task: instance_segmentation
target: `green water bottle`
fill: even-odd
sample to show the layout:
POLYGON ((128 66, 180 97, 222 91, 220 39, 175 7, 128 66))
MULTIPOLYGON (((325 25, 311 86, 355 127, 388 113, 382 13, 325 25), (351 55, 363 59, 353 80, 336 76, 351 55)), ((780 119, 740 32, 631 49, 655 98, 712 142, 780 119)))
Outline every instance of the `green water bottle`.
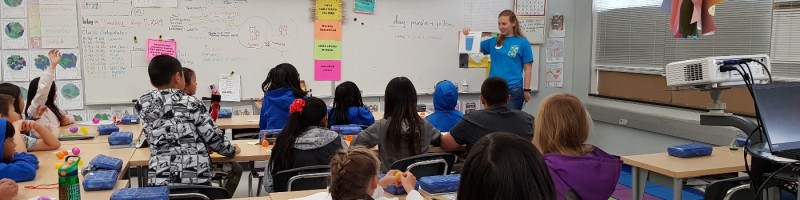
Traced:
POLYGON ((65 158, 65 161, 58 169, 59 200, 81 200, 79 176, 78 170, 79 168, 80 157, 76 156, 69 156, 65 158), (76 158, 77 159, 69 160, 72 158, 76 158))

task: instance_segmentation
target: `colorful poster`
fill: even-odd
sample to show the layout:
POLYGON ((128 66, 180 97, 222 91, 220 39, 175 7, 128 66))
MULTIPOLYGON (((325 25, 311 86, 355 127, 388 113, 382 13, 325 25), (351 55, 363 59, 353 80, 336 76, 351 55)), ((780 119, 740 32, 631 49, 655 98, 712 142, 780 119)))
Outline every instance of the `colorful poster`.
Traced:
POLYGON ((342 0, 316 0, 316 5, 315 13, 316 20, 342 20, 342 0))
POLYGON ((341 80, 341 60, 315 60, 315 81, 337 81, 341 80))
POLYGON ((27 60, 29 56, 27 51, 5 51, 2 53, 3 63, 2 61, 3 75, 3 81, 29 81, 29 75, 28 62, 27 60))
POLYGON ((482 40, 481 39, 482 32, 472 32, 466 35, 465 35, 460 31, 458 32, 459 38, 459 53, 480 53, 480 44, 482 40))
POLYGON ((2 49, 28 49, 27 28, 27 19, 5 19, 0 21, 3 26, 2 37, 2 49))
POLYGON ((83 109, 84 105, 83 98, 83 89, 81 80, 72 80, 70 81, 57 81, 56 84, 57 88, 58 100, 59 107, 66 110, 70 110, 83 109))
POLYGON ((154 57, 160 55, 169 55, 173 57, 177 58, 177 44, 175 40, 148 39, 146 50, 147 60, 151 60, 154 57))
POLYGON ((565 28, 564 15, 555 13, 552 17, 551 21, 550 36, 552 38, 561 38, 565 37, 565 28))
MULTIPOLYGON (((56 69, 56 74, 57 80, 81 79, 80 60, 80 51, 77 49, 61 49, 62 57, 56 69)), ((37 68, 39 63, 35 63, 37 68)))
POLYGON ((564 57, 563 53, 565 45, 564 42, 564 38, 550 38, 547 43, 546 45, 547 55, 547 63, 556 62, 564 62, 564 57))
POLYGON ((330 40, 341 41, 342 35, 341 29, 342 25, 340 21, 334 20, 317 20, 315 23, 315 39, 320 40, 330 40))
POLYGON ((28 1, 26 0, 3 0, 3 2, 0 6, 0 17, 5 18, 26 18, 27 16, 27 7, 28 1))
POLYGON ((88 118, 91 118, 87 120, 90 120, 96 118, 100 119, 101 120, 111 120, 113 115, 111 110, 88 110, 87 113, 88 118))
POLYGON ((563 87, 563 63, 547 63, 546 67, 545 78, 545 87, 552 88, 559 88, 563 87))
POLYGON ((83 110, 70 110, 72 111, 67 111, 68 114, 72 116, 75 121, 78 122, 90 121, 90 119, 88 117, 87 111, 83 110))
POLYGON ((355 0, 354 7, 355 12, 359 13, 363 13, 370 14, 374 13, 375 5, 375 1, 377 0, 355 0))
POLYGON ((341 41, 327 40, 316 40, 315 43, 314 54, 314 58, 318 60, 341 60, 341 41))

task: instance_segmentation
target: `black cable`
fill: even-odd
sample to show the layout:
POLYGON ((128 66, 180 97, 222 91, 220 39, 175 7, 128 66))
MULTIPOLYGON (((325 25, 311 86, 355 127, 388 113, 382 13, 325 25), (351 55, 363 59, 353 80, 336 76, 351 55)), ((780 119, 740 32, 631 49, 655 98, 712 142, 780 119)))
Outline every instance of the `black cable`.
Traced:
POLYGON ((792 163, 788 163, 769 176, 768 177, 768 178, 764 180, 762 184, 757 189, 755 194, 756 198, 761 199, 760 196, 761 192, 765 189, 764 187, 769 181, 771 179, 782 171, 788 167, 792 166, 798 162, 794 162, 792 163))
POLYGON ((763 69, 767 72, 769 79, 770 83, 774 82, 773 81, 772 76, 770 71, 765 64, 762 63, 762 62, 755 59, 745 59, 745 61, 750 61, 755 62, 761 65, 763 69))

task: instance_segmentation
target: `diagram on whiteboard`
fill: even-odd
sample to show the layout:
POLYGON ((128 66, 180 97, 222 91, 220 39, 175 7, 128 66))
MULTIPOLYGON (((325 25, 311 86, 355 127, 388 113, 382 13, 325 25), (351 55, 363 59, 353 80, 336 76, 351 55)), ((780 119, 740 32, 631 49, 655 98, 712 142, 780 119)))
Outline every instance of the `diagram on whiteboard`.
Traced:
POLYGON ((260 49, 264 47, 270 47, 270 48, 280 52, 285 52, 290 50, 296 45, 298 27, 294 20, 288 19, 278 19, 271 22, 261 17, 253 17, 246 20, 240 25, 239 30, 238 38, 241 45, 247 48, 256 49, 260 49))

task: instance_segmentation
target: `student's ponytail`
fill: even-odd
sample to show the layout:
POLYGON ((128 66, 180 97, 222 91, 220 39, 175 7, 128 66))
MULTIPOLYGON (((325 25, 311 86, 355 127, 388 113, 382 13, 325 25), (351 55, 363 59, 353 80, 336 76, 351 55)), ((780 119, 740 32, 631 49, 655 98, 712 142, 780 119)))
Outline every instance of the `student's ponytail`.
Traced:
POLYGON ((352 148, 340 150, 331 160, 331 176, 329 180, 329 192, 334 200, 367 199, 371 195, 366 193, 368 187, 369 187, 373 177, 377 175, 379 169, 380 163, 377 156, 371 150, 361 146, 356 146, 352 148))
POLYGON ((273 175, 280 171, 291 169, 294 162, 294 146, 296 139, 302 135, 310 126, 320 126, 323 118, 326 116, 327 107, 323 101, 317 98, 310 97, 306 99, 296 99, 290 106, 290 116, 287 123, 280 133, 276 140, 275 145, 272 150, 271 158, 270 158, 268 166, 268 171, 273 175))
MULTIPOLYGON (((513 11, 509 10, 504 10, 499 14, 498 18, 501 17, 505 16, 509 18, 510 23, 514 24, 513 33, 514 36, 523 37, 524 39, 524 37, 521 31, 517 17, 513 11)), ((496 46, 501 47, 504 43, 504 39, 505 41, 506 36, 502 34, 501 33, 497 40, 496 46)))

